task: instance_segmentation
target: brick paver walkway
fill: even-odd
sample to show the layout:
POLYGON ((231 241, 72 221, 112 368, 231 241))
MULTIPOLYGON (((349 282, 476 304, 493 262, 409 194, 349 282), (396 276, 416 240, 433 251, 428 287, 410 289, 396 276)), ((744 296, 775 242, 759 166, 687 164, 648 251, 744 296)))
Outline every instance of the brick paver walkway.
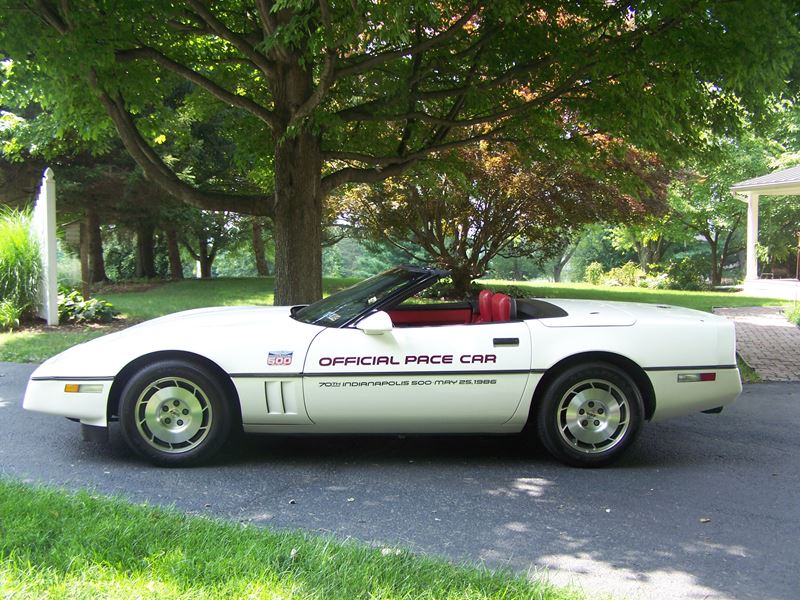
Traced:
POLYGON ((764 381, 800 381, 800 328, 787 321, 781 307, 750 307, 748 308, 722 308, 714 309, 714 313, 734 320, 736 329, 737 351, 746 363, 755 370, 764 381))

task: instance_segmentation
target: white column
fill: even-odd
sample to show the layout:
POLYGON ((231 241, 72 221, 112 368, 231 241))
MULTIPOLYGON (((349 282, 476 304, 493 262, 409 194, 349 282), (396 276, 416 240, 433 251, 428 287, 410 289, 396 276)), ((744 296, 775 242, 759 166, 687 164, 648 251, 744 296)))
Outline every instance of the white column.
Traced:
POLYGON ((48 166, 44 173, 38 198, 34 210, 34 226, 39 240, 43 271, 41 280, 39 316, 45 319, 48 325, 58 325, 57 274, 56 209, 56 197, 54 173, 48 166))
POLYGON ((756 246, 758 242, 758 223, 759 201, 759 194, 755 192, 748 192, 747 235, 746 255, 747 259, 746 268, 746 281, 758 280, 758 263, 757 259, 756 246))

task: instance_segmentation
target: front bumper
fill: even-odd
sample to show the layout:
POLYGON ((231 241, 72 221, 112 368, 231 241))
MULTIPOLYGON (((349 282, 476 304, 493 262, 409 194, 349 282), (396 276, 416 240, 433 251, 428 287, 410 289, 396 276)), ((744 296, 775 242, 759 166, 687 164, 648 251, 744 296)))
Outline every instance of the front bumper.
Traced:
POLYGON ((23 409, 48 414, 57 415, 79 420, 83 424, 102 427, 107 427, 107 403, 113 379, 105 379, 57 378, 51 377, 38 379, 33 377, 28 382, 23 401, 23 409), (68 386, 78 386, 79 392, 67 392, 68 386))

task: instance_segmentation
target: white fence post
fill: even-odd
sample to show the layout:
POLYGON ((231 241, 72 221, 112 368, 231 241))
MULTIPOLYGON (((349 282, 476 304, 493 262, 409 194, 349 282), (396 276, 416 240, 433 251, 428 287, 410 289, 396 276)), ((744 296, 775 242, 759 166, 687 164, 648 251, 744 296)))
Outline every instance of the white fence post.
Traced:
POLYGON ((40 306, 37 314, 46 320, 48 325, 58 325, 57 276, 56 208, 56 198, 54 172, 48 167, 44 173, 38 198, 35 205, 33 216, 34 227, 39 241, 43 270, 40 285, 40 306))

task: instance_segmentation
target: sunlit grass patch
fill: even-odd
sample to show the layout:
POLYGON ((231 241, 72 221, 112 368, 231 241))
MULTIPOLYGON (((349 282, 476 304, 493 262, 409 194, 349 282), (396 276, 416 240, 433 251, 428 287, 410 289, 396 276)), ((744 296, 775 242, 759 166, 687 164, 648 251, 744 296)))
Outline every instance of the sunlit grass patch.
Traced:
POLYGON ((314 537, 295 532, 279 532, 186 515, 166 509, 131 505, 122 500, 97 497, 84 492, 70 494, 0 480, 0 597, 26 598, 122 598, 197 599, 208 598, 359 599, 556 599, 581 598, 579 594, 505 572, 494 572, 470 566, 459 566, 393 548, 388 552, 356 542, 340 542, 328 537, 314 537))

